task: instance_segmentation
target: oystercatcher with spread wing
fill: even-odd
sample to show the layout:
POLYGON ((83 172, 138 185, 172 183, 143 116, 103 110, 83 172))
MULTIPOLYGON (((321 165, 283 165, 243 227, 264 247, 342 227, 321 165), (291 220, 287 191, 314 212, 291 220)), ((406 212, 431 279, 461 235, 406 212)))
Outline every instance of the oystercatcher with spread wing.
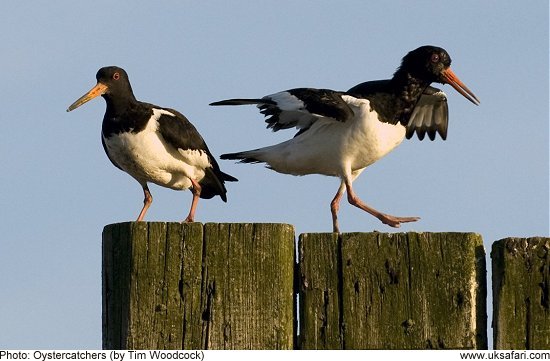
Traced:
POLYGON ((334 232, 339 232, 337 215, 341 198, 346 190, 349 203, 371 214, 387 225, 398 228, 401 223, 418 221, 419 217, 398 217, 378 211, 362 201, 353 190, 352 183, 366 167, 377 161, 398 146, 405 138, 410 139, 415 132, 421 141, 427 134, 432 141, 438 133, 443 140, 447 137, 448 114, 447 97, 441 90, 430 86, 433 82, 448 84, 477 106, 480 101, 458 78, 450 68, 451 58, 443 48, 432 46, 422 46, 408 53, 391 79, 364 82, 344 92, 325 89, 299 88, 283 91, 256 99, 232 99, 215 102, 210 105, 233 105, 256 104, 266 119, 267 127, 275 131, 295 127, 299 130, 292 139, 272 146, 234 153, 222 154, 221 159, 239 160, 244 163, 266 163, 267 167, 281 173, 296 175, 317 174, 339 177, 341 182, 337 192, 331 203, 331 209, 334 232))

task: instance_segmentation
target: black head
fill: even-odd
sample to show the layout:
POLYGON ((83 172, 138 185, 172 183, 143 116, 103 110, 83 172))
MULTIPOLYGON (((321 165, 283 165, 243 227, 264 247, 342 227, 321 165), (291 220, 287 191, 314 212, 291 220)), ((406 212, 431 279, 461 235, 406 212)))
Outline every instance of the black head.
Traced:
POLYGON ((96 75, 97 84, 89 91, 73 103, 67 110, 68 111, 73 110, 96 97, 100 95, 105 98, 108 104, 112 102, 117 103, 132 101, 135 101, 131 86, 126 71, 120 67, 112 66, 100 68, 96 75))
POLYGON ((408 74, 416 79, 421 80, 427 83, 436 82, 450 85, 456 90, 473 103, 479 105, 479 100, 459 79, 450 68, 451 62, 451 58, 445 49, 434 46, 422 46, 408 53, 402 60, 401 65, 396 72, 396 76, 399 74, 408 74))
POLYGON ((451 65, 451 59, 448 53, 443 48, 432 46, 422 46, 408 53, 403 59, 400 67, 397 71, 405 71, 418 78, 431 82, 438 82, 442 83, 440 73, 451 65))
POLYGON ((104 67, 99 70, 96 75, 97 82, 107 86, 107 89, 103 95, 105 97, 110 95, 115 96, 124 96, 133 95, 133 94, 129 80, 128 75, 125 70, 119 67, 113 66, 104 67))

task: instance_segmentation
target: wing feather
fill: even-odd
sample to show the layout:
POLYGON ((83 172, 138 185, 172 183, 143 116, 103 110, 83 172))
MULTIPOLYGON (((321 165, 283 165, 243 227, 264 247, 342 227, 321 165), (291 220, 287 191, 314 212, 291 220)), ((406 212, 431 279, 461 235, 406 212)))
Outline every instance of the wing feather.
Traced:
POLYGON ((314 122, 321 118, 330 119, 343 122, 353 117, 353 111, 349 106, 342 98, 343 93, 327 89, 301 88, 297 88, 289 90, 283 91, 266 96, 260 99, 230 99, 212 103, 209 105, 235 105, 256 104, 260 111, 266 118, 267 128, 277 132, 282 129, 295 128, 299 129, 298 135, 309 129, 314 122))
POLYGON ((447 137, 448 121, 448 109, 447 98, 444 92, 436 88, 428 87, 421 96, 412 113, 406 126, 406 138, 409 139, 416 133, 419 139, 422 141, 427 133, 430 140, 434 140, 438 133, 444 141, 447 137))
POLYGON ((162 113, 158 120, 159 125, 158 130, 166 142, 178 150, 196 150, 203 152, 207 155, 210 166, 205 167, 205 176, 201 181, 202 191, 200 197, 208 199, 219 194, 223 201, 227 201, 226 194, 225 181, 237 181, 237 179, 228 174, 222 172, 214 157, 209 150, 205 141, 190 121, 182 114, 172 109, 164 109, 173 115, 162 113))

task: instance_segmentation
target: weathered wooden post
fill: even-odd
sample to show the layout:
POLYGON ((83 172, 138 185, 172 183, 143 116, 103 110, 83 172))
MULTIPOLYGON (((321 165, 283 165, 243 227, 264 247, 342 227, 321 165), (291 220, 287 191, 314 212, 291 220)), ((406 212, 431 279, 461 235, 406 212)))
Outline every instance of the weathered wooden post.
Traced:
POLYGON ((487 324, 486 307, 486 274, 485 255, 481 235, 470 233, 390 233, 372 233, 324 234, 302 234, 299 241, 300 303, 300 335, 301 347, 305 349, 422 349, 426 348, 465 349, 485 349, 487 345, 486 328, 487 324))
POLYGON ((292 349, 294 341, 294 233, 293 226, 282 224, 192 224, 131 222, 106 226, 103 233, 103 348, 113 349, 292 349))
POLYGON ((550 238, 535 237, 531 238, 506 238, 493 243, 491 255, 492 260, 493 300, 493 335, 495 349, 550 349, 550 238))

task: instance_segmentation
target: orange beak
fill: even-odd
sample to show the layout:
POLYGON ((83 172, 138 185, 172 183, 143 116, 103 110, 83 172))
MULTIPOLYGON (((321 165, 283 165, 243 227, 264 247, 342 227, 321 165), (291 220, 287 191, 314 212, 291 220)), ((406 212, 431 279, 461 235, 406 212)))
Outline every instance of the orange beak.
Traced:
POLYGON ((445 82, 452 86, 456 90, 475 105, 479 105, 480 103, 479 99, 475 95, 471 90, 469 90, 467 86, 463 83, 460 80, 449 67, 442 72, 442 76, 445 82))
POLYGON ((102 83, 98 82, 93 88, 81 97, 68 107, 67 112, 69 112, 75 109, 96 97, 105 94, 108 89, 108 87, 102 83))

